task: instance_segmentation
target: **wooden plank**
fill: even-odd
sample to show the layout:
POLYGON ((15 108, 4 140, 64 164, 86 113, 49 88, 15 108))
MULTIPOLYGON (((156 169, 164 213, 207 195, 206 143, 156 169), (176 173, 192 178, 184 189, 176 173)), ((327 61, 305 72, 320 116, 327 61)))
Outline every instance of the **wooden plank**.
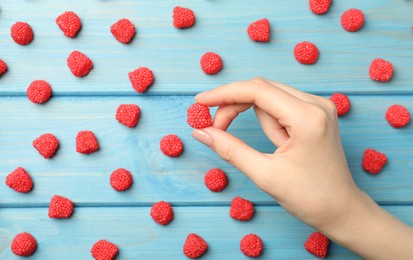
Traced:
MULTIPOLYGON (((244 176, 235 169, 229 166, 207 148, 192 139, 190 127, 186 123, 186 108, 194 101, 192 96, 141 97, 54 97, 44 105, 36 105, 21 97, 2 98, 0 104, 2 124, 0 136, 0 187, 1 206, 29 205, 30 206, 47 205, 50 198, 55 193, 67 196, 80 205, 144 205, 160 200, 167 200, 180 205, 227 205, 235 195, 242 195, 260 205, 274 204, 272 199, 258 189, 244 176), (4 181, 7 174, 19 166, 25 167, 34 179, 35 189, 29 194, 19 194, 5 186, 4 181), (122 103, 135 103, 142 107, 142 116, 138 126, 134 129, 129 129, 115 121, 115 113, 117 106, 122 103), (48 132, 55 134, 62 143, 55 157, 49 160, 44 160, 32 146, 32 141, 41 134, 48 132), (203 182, 203 173, 214 167, 223 168, 229 175, 230 185, 223 193, 215 194, 206 189, 203 182), (75 152, 75 137, 78 131, 87 129, 94 131, 101 145, 101 151, 87 156, 75 152), (185 145, 185 151, 180 158, 169 158, 163 155, 159 149, 159 141, 165 134, 176 133, 181 137, 185 145), (135 182, 131 190, 124 193, 115 192, 109 185, 110 172, 121 167, 128 169, 133 173, 135 182)), ((390 104, 399 103, 404 105, 413 112, 412 96, 350 96, 352 103, 352 111, 346 116, 339 119, 342 138, 350 167, 357 184, 377 201, 381 203, 413 203, 413 171, 413 124, 403 129, 394 129, 388 125, 384 118, 385 111, 390 104), (386 153, 390 162, 379 175, 374 176, 366 173, 360 168, 363 150, 370 147, 386 153)), ((271 152, 276 148, 265 138, 253 113, 249 111, 238 118, 230 128, 230 132, 238 136, 257 149, 264 152, 271 152)))
MULTIPOLYGON (((245 234, 254 233, 260 236, 263 240, 265 248, 261 259, 316 259, 303 248, 304 243, 313 230, 291 216, 279 207, 256 207, 256 214, 252 220, 248 222, 235 221, 228 216, 228 207, 174 207, 175 219, 167 226, 160 226, 154 223, 149 215, 150 207, 90 208, 76 208, 72 218, 64 220, 52 220, 47 218, 47 208, 35 208, 1 209, 0 214, 0 257, 7 259, 19 259, 12 255, 10 248, 11 241, 16 234, 24 231, 32 233, 38 240, 38 249, 31 259, 91 259, 89 251, 94 242, 101 239, 106 239, 118 245, 120 252, 118 259, 185 259, 181 250, 187 234, 192 232, 200 235, 209 243, 209 249, 202 259, 248 259, 239 251, 239 241, 245 234)), ((413 226, 413 207, 399 206, 397 207, 386 207, 386 209, 413 226)), ((333 244, 330 248, 329 259, 360 259, 338 245, 333 244)))
POLYGON ((334 2, 329 13, 323 16, 318 16, 311 13, 306 2, 300 0, 264 1, 233 0, 229 1, 179 1, 179 5, 190 7, 196 12, 197 22, 193 29, 177 30, 172 25, 172 10, 177 2, 160 0, 144 1, 127 0, 120 2, 91 0, 86 2, 81 0, 60 2, 46 0, 32 1, 14 0, 1 4, 0 35, 0 57, 9 64, 9 72, 0 79, 0 94, 21 95, 32 80, 43 79, 50 81, 57 95, 74 94, 112 94, 137 95, 131 87, 127 73, 140 66, 152 67, 157 81, 147 94, 193 94, 229 82, 253 77, 259 75, 290 84, 300 89, 316 93, 330 93, 334 91, 344 91, 354 93, 412 93, 411 78, 413 55, 408 55, 412 50, 411 15, 413 8, 411 1, 361 1, 351 0, 334 2), (94 69, 87 78, 77 79, 71 74, 66 66, 66 57, 74 49, 82 51, 94 61, 94 69), (83 29, 75 40, 63 36, 54 21, 57 16, 66 10, 75 10, 83 20, 83 29), (382 57, 394 63, 396 73, 390 84, 380 84, 369 79, 368 72, 369 64, 375 57, 382 57), (113 38, 109 30, 111 24, 123 17, 130 18, 137 27, 137 38, 129 45, 122 45, 113 38), (320 60, 313 66, 300 65, 294 59, 292 51, 296 43, 302 41, 312 41, 320 48, 320 60), (267 16, 272 25, 272 41, 267 44, 258 44, 249 40, 246 31, 248 23, 267 16), (349 8, 359 8, 365 12, 366 23, 363 29, 356 33, 348 33, 340 27, 340 15, 349 8), (10 26, 19 19, 31 23, 35 33, 35 40, 28 46, 19 46, 12 41, 9 35, 10 26), (199 66, 199 58, 206 51, 215 51, 223 57, 225 68, 218 76, 205 76, 199 66))

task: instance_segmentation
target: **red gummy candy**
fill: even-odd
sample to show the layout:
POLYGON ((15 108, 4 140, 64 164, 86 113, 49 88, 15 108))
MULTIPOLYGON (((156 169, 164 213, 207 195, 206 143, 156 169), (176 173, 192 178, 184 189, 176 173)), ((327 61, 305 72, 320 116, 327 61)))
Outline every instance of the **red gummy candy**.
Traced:
POLYGON ((51 199, 49 206, 48 214, 49 218, 70 218, 73 213, 73 205, 72 201, 64 197, 58 195, 54 195, 51 199))
POLYGON ((91 60, 84 54, 78 51, 74 51, 68 56, 67 60, 67 64, 73 75, 77 77, 83 77, 89 74, 93 67, 93 64, 91 60))
POLYGON ((247 32, 251 40, 258 42, 268 42, 270 39, 270 24, 268 20, 269 19, 264 18, 264 19, 259 20, 252 23, 248 26, 247 32))
POLYGON ((150 215, 155 222, 161 225, 166 225, 170 223, 173 219, 174 217, 174 213, 172 207, 169 203, 164 201, 162 201, 155 203, 152 207, 150 213, 150 215))
POLYGON ((31 191, 33 186, 33 182, 30 176, 23 167, 19 167, 16 169, 6 177, 6 182, 5 180, 6 185, 13 189, 14 190, 21 193, 26 193, 31 191))
POLYGON ((220 192, 226 188, 228 184, 228 181, 227 176, 224 171, 218 168, 215 168, 210 170, 205 174, 204 178, 204 182, 208 189, 214 192, 220 192))
POLYGON ((97 139, 92 131, 81 131, 77 134, 76 141, 76 151, 83 154, 89 154, 95 152, 99 149, 99 144, 97 139))
POLYGON ((118 253, 118 247, 114 244, 106 240, 99 240, 92 246, 91 251, 92 256, 97 260, 111 260, 115 259, 115 258, 118 253))
POLYGON ((43 80, 36 80, 31 83, 27 89, 26 93, 29 100, 34 103, 40 104, 48 101, 50 98, 52 94, 52 89, 49 83, 43 80))
POLYGON ((309 3, 310 8, 313 13, 319 15, 321 15, 327 13, 329 9, 331 4, 331 0, 310 0, 309 3))
POLYGON ((44 134, 43 134, 34 140, 32 144, 45 159, 47 159, 53 157, 57 150, 59 146, 59 141, 53 134, 48 133, 44 134))
POLYGON ((327 257, 329 244, 330 243, 329 239, 322 234, 318 232, 313 232, 307 240, 304 245, 305 249, 310 253, 320 258, 325 258, 327 257))
POLYGON ((0 77, 6 72, 8 68, 6 63, 2 60, 0 58, 0 77))
POLYGON ((118 170, 113 171, 110 177, 110 183, 113 188, 117 191, 123 191, 128 190, 131 186, 133 182, 133 178, 131 173, 127 170, 122 168, 116 169, 118 170))
POLYGON ((394 68, 391 62, 385 60, 380 58, 375 58, 372 62, 369 69, 370 78, 373 80, 381 82, 389 82, 393 75, 394 68))
POLYGON ((335 104, 337 112, 337 114, 339 117, 344 115, 348 113, 349 112, 351 108, 351 104, 349 99, 347 95, 339 93, 334 93, 330 98, 331 101, 335 104))
POLYGON ((64 34, 67 37, 72 38, 76 37, 77 34, 81 28, 81 21, 77 14, 72 11, 67 11, 57 17, 55 21, 58 26, 64 34))
POLYGON ((387 156, 384 154, 373 149, 366 149, 363 156, 362 162, 362 166, 365 171, 370 173, 372 174, 376 174, 380 172, 383 168, 387 162, 387 156))
POLYGON ((28 23, 22 22, 16 22, 11 28, 11 36, 14 41, 18 44, 23 45, 27 45, 33 40, 34 36, 33 31, 31 27, 28 23))
POLYGON ((364 24, 365 17, 362 11, 357 9, 349 9, 342 14, 341 19, 341 24, 344 29, 350 32, 355 32, 359 30, 364 24))
POLYGON ((194 13, 191 9, 177 6, 173 9, 173 25, 177 28, 179 29, 186 28, 190 27, 194 25, 196 20, 194 13))
POLYGON ((248 234, 241 239, 240 244, 240 249, 244 255, 251 257, 256 257, 260 256, 263 250, 263 243, 260 237, 254 234, 248 234))
POLYGON ((166 155, 170 157, 177 157, 182 153, 184 148, 181 140, 178 136, 173 134, 170 134, 163 137, 160 142, 160 150, 166 155))
POLYGON ((116 117, 117 121, 126 126, 130 128, 131 128, 135 127, 138 123, 140 118, 140 107, 134 104, 121 104, 117 109, 116 113, 116 117))
POLYGON ((146 92, 149 87, 153 84, 154 80, 154 75, 152 71, 148 68, 144 67, 139 67, 139 68, 131 72, 129 72, 129 78, 133 87, 137 92, 142 93, 146 92))
POLYGON ((393 105, 388 108, 388 109, 385 115, 385 117, 389 124, 395 128, 400 128, 404 127, 409 124, 410 120, 410 114, 409 112, 404 106, 400 105, 393 105))
POLYGON ((26 232, 22 232, 15 236, 13 240, 11 245, 11 249, 14 254, 18 256, 29 256, 33 255, 36 250, 37 246, 37 243, 35 238, 30 234, 26 232))
POLYGON ((209 107, 202 105, 198 103, 195 103, 190 106, 187 110, 187 122, 191 127, 199 129, 208 127, 212 125, 212 117, 210 113, 209 107))
POLYGON ((186 256, 193 259, 201 257, 206 251, 208 249, 208 245, 206 241, 201 237, 196 234, 192 233, 191 233, 187 236, 183 249, 183 251, 186 256))
POLYGON ((246 221, 250 220, 253 216, 255 212, 253 204, 248 200, 244 199, 240 197, 234 197, 232 201, 230 209, 230 216, 235 219, 238 220, 242 221, 246 221))
POLYGON ((201 67, 204 72, 205 73, 209 75, 214 75, 218 73, 222 70, 223 66, 223 63, 221 57, 217 54, 213 52, 206 52, 201 58, 200 63, 201 67))
POLYGON ((123 18, 118 21, 111 26, 110 29, 113 36, 120 42, 124 44, 127 44, 131 42, 136 33, 136 29, 132 22, 130 20, 123 18))
POLYGON ((318 49, 313 43, 304 41, 297 44, 294 49, 294 55, 297 61, 302 64, 308 65, 316 63, 318 59, 319 55, 319 51, 318 49))

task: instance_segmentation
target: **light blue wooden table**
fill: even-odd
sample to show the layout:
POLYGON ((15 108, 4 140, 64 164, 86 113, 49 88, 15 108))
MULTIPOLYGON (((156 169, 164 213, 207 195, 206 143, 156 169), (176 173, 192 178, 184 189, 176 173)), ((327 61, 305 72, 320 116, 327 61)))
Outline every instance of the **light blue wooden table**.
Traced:
MULTIPOLYGON (((249 0, 195 1, 184 0, 116 1, 93 0, 87 1, 12 0, 0 2, 0 58, 7 62, 9 70, 0 80, 0 258, 17 259, 10 251, 11 239, 22 230, 32 233, 38 241, 38 249, 31 259, 92 259, 89 251, 95 240, 106 239, 117 244, 120 251, 118 259, 186 259, 181 250, 188 232, 199 233, 209 244, 209 249, 202 259, 248 259, 239 250, 239 241, 246 233, 256 233, 263 238, 265 249, 261 259, 314 259, 302 246, 313 230, 289 215, 239 172, 222 161, 209 150, 192 139, 190 127, 186 123, 186 108, 191 104, 196 93, 229 82, 259 75, 289 84, 301 90, 328 96, 335 92, 348 93, 353 104, 351 112, 339 120, 343 142, 353 176, 358 185, 389 211, 413 226, 413 124, 397 130, 389 126, 383 117, 387 107, 395 103, 403 104, 413 113, 413 0, 334 1, 329 13, 323 16, 313 16, 304 0, 256 1, 249 0), (5 176, 19 166, 26 168, 35 182, 34 190, 28 194, 15 193, 4 184, 5 176), (66 66, 66 58, 72 50, 81 50, 94 61, 94 69, 86 78, 74 78, 66 66), (371 147, 387 154, 390 163, 376 177, 365 173, 360 166, 364 149, 371 147), (252 221, 241 223, 228 217, 230 200, 238 194, 250 200, 256 205, 256 214, 252 221), (49 200, 56 193, 74 200, 76 207, 73 217, 65 220, 48 219, 47 213, 49 200), (74 10, 82 18, 83 28, 76 39, 65 38, 53 20, 66 10, 74 10), (131 87, 127 73, 140 66, 147 66, 154 71, 157 80, 146 94, 137 94, 131 87), (368 65, 376 56, 390 60, 395 65, 395 75, 390 83, 382 84, 369 80, 368 65), (53 86, 54 96, 46 105, 31 104, 25 95, 26 87, 35 79, 45 79, 53 86), (44 160, 32 146, 31 141, 46 131, 55 134, 62 142, 54 159, 44 160), (291 53, 295 44, 306 40, 314 42, 320 49, 320 59, 315 66, 299 65, 291 53), (122 103, 137 103, 142 109, 141 121, 135 129, 128 129, 117 122, 114 117, 117 106, 122 103), (129 18, 137 27, 137 36, 130 45, 122 45, 109 33, 109 26, 121 18, 129 18), (250 22, 265 17, 271 21, 272 37, 270 44, 257 44, 248 39, 246 28, 250 22), (224 192, 216 194, 206 189, 203 183, 204 172, 213 167, 220 167, 228 173, 230 185, 224 192), (100 152, 87 156, 75 152, 75 137, 77 132, 85 129, 94 130, 101 145, 100 152), (171 201, 175 211, 175 220, 165 228, 155 224, 149 216, 150 206, 160 200, 171 201), (340 27, 340 15, 352 7, 363 10, 367 18, 363 30, 349 34, 340 27), (159 149, 159 138, 170 133, 179 133, 186 147, 181 157, 174 159, 164 156, 159 149), (177 30, 172 25, 172 8, 177 5, 193 8, 198 21, 194 27, 186 30, 177 30), (109 173, 120 167, 129 169, 134 175, 134 184, 128 192, 116 193, 109 185, 109 173), (36 37, 30 45, 22 47, 14 43, 9 35, 10 25, 21 20, 30 23, 36 37), (207 50, 221 54, 225 64, 222 72, 215 76, 206 76, 199 67, 199 58, 207 50)), ((261 151, 269 152, 275 149, 265 137, 252 113, 247 112, 238 118, 229 131, 261 151)), ((352 253, 334 244, 330 248, 330 259, 358 259, 352 253)))

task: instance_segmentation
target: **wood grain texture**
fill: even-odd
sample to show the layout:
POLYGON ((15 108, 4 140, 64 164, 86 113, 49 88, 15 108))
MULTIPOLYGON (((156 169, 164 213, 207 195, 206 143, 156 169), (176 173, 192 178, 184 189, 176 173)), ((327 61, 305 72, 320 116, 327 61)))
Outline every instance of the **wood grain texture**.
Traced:
MULTIPOLYGON (((234 195, 243 195, 259 204, 273 203, 272 199, 257 188, 247 178, 224 162, 210 150, 197 142, 190 135, 191 129, 186 122, 186 109, 194 101, 192 96, 182 96, 156 97, 54 97, 46 104, 40 106, 31 103, 24 97, 3 98, 0 107, 2 114, 2 128, 0 139, 1 186, 6 187, 0 189, 0 205, 46 205, 53 194, 58 193, 71 198, 81 205, 108 204, 136 205, 150 203, 162 199, 181 204, 189 203, 215 205, 228 204, 234 195), (18 194, 4 185, 6 175, 19 166, 26 168, 35 181, 35 189, 29 194, 18 194), (117 122, 115 118, 116 107, 122 103, 136 103, 142 108, 142 117, 137 127, 131 130, 117 122), (62 144, 54 158, 48 160, 42 158, 33 147, 31 142, 46 131, 55 134, 62 144), (208 191, 203 182, 203 175, 209 168, 221 167, 229 174, 230 186, 223 192, 218 194, 208 191), (92 130, 96 134, 101 146, 99 151, 90 155, 85 155, 75 152, 75 136, 79 130, 92 130), (133 173, 135 182, 131 190, 124 193, 115 192, 109 185, 110 172, 121 167, 128 169, 133 173), (178 158, 170 158, 162 154, 159 148, 159 140, 165 135, 170 133, 178 134, 184 142, 185 152, 178 158)), ((353 105, 350 114, 339 119, 342 139, 351 170, 358 185, 380 203, 413 203, 413 137, 412 124, 402 129, 395 129, 388 125, 384 117, 387 107, 395 103, 403 104, 413 112, 413 103, 410 96, 350 96, 353 105), (373 148, 387 154, 389 163, 380 174, 374 176, 364 172, 361 167, 362 154, 366 148, 373 148)), ((229 131, 260 151, 267 152, 274 151, 275 147, 266 139, 252 111, 248 111, 236 120, 229 131)))
MULTIPOLYGON (((149 215, 150 207, 118 208, 76 208, 72 218, 63 220, 49 219, 47 215, 47 208, 1 209, 0 214, 0 257, 4 259, 20 259, 11 253, 10 247, 11 241, 16 234, 23 231, 29 232, 36 237, 38 244, 38 249, 31 259, 92 259, 89 251, 93 243, 101 239, 106 239, 118 245, 120 251, 118 259, 187 259, 182 252, 183 244, 188 233, 196 233, 204 238, 209 244, 209 250, 201 259, 250 259, 242 254, 239 249, 239 241, 245 234, 254 233, 260 236, 264 243, 264 250, 261 259, 318 259, 306 252, 303 245, 307 238, 314 230, 295 219, 278 206, 256 207, 256 214, 250 222, 241 222, 231 219, 228 215, 228 207, 174 207, 175 219, 167 226, 161 226, 153 222, 149 215)), ((408 223, 413 225, 413 207, 387 207, 385 208, 408 223)), ((348 251, 337 245, 331 244, 329 259, 360 259, 348 251)))
POLYGON ((0 81, 0 93, 17 95, 23 93, 30 82, 35 79, 44 79, 49 81, 58 95, 71 94, 117 94, 136 95, 130 84, 127 73, 140 66, 146 66, 152 69, 156 76, 156 82, 147 94, 192 94, 225 83, 259 75, 289 84, 300 89, 317 93, 330 93, 336 91, 352 93, 413 93, 412 82, 412 72, 413 57, 410 53, 413 40, 411 15, 413 8, 413 1, 380 0, 372 1, 335 1, 329 13, 323 16, 313 15, 303 0, 261 1, 244 0, 208 1, 167 1, 163 0, 143 1, 126 0, 122 1, 54 1, 44 0, 32 1, 14 0, 0 5, 0 57, 10 65, 10 71, 0 81), (66 59, 70 52, 76 49, 82 51, 94 61, 94 69, 87 78, 77 79, 71 74, 66 66, 66 59), (76 39, 65 38, 53 20, 66 10, 75 10, 83 20, 83 28, 76 39), (381 84, 370 80, 368 73, 369 64, 377 56, 394 62, 395 76, 389 84, 381 84), (122 45, 114 39, 109 30, 111 24, 123 17, 129 18, 137 27, 137 36, 130 45, 122 45), (320 48, 320 59, 315 66, 304 66, 295 61, 292 51, 297 42, 312 41, 320 48), (272 26, 272 41, 267 44, 258 44, 249 40, 245 30, 251 22, 267 16, 272 26), (340 21, 341 13, 350 8, 361 8, 366 16, 366 24, 358 33, 348 33, 341 28, 340 21), (14 43, 9 35, 10 26, 20 19, 32 24, 36 39, 29 46, 20 46, 14 43), (197 22, 193 28, 179 31, 172 26, 172 9, 176 4, 192 8, 196 12, 197 22), (205 76, 199 66, 199 59, 206 51, 215 51, 221 55, 225 63, 224 70, 216 76, 205 76))

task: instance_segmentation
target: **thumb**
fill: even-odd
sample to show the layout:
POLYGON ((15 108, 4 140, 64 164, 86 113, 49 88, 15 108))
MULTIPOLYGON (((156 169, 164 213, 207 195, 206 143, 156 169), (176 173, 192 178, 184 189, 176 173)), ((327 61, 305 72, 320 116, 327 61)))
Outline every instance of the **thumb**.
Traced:
POLYGON ((269 167, 269 161, 270 159, 263 154, 252 148, 245 143, 240 139, 220 129, 212 127, 201 129, 195 129, 192 133, 192 135, 195 139, 209 147, 223 159, 238 169, 242 172, 260 187, 266 182, 265 177, 269 167))

